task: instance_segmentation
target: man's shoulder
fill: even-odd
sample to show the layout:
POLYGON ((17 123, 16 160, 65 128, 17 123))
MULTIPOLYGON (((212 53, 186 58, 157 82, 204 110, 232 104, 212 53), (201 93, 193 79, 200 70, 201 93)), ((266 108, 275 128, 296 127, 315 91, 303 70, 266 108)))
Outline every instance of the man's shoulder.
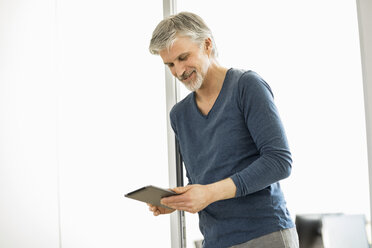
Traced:
POLYGON ((175 104, 172 108, 170 112, 170 116, 172 117, 176 115, 178 114, 176 113, 182 112, 191 105, 193 96, 193 92, 191 92, 183 99, 179 102, 175 104))
POLYGON ((240 76, 238 80, 238 86, 240 90, 245 92, 254 94, 255 90, 260 90, 264 88, 268 89, 271 93, 271 89, 268 83, 256 72, 252 70, 248 70, 246 71, 240 70, 240 76))
POLYGON ((237 82, 240 84, 255 82, 255 81, 260 80, 262 79, 259 74, 252 70, 235 69, 234 68, 233 73, 237 79, 237 82))
POLYGON ((230 77, 230 81, 235 82, 236 84, 239 88, 243 87, 247 87, 250 84, 258 82, 263 80, 260 76, 259 74, 252 70, 248 70, 232 68, 231 70, 230 77))

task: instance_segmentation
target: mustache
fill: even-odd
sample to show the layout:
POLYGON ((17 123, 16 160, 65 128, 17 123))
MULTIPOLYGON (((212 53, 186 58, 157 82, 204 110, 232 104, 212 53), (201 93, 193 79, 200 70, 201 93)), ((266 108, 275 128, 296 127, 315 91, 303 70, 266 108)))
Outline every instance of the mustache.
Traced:
POLYGON ((185 72, 180 76, 177 78, 180 80, 184 80, 190 76, 193 72, 196 72, 196 70, 192 70, 189 72, 185 72))

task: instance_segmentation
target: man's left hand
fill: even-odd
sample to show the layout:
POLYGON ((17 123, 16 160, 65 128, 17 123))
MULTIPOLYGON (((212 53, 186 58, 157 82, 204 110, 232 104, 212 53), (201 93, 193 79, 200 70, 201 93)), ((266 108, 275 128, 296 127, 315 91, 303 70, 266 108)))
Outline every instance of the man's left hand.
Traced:
POLYGON ((186 211, 192 213, 196 213, 202 210, 214 201, 212 199, 212 194, 207 185, 193 184, 195 185, 188 185, 184 187, 179 187, 171 189, 181 195, 167 197, 162 199, 161 204, 177 210, 181 210, 186 211))

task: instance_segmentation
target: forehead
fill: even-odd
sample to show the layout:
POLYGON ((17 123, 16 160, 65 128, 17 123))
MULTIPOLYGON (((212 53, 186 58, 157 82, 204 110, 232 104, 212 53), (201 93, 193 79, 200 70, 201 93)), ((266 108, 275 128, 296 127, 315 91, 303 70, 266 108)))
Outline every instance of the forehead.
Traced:
POLYGON ((174 42, 172 46, 168 49, 169 48, 166 48, 160 51, 159 54, 162 58, 164 62, 170 62, 174 60, 180 55, 184 53, 197 51, 199 48, 198 44, 192 40, 188 37, 177 37, 174 42))

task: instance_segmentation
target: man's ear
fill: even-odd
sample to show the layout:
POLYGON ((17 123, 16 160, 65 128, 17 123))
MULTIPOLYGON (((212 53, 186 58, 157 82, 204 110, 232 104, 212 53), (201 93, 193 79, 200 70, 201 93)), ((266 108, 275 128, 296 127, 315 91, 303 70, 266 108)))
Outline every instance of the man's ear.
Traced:
POLYGON ((212 50, 213 46, 212 42, 210 38, 206 38, 204 42, 204 49, 208 56, 208 57, 212 54, 212 50))

